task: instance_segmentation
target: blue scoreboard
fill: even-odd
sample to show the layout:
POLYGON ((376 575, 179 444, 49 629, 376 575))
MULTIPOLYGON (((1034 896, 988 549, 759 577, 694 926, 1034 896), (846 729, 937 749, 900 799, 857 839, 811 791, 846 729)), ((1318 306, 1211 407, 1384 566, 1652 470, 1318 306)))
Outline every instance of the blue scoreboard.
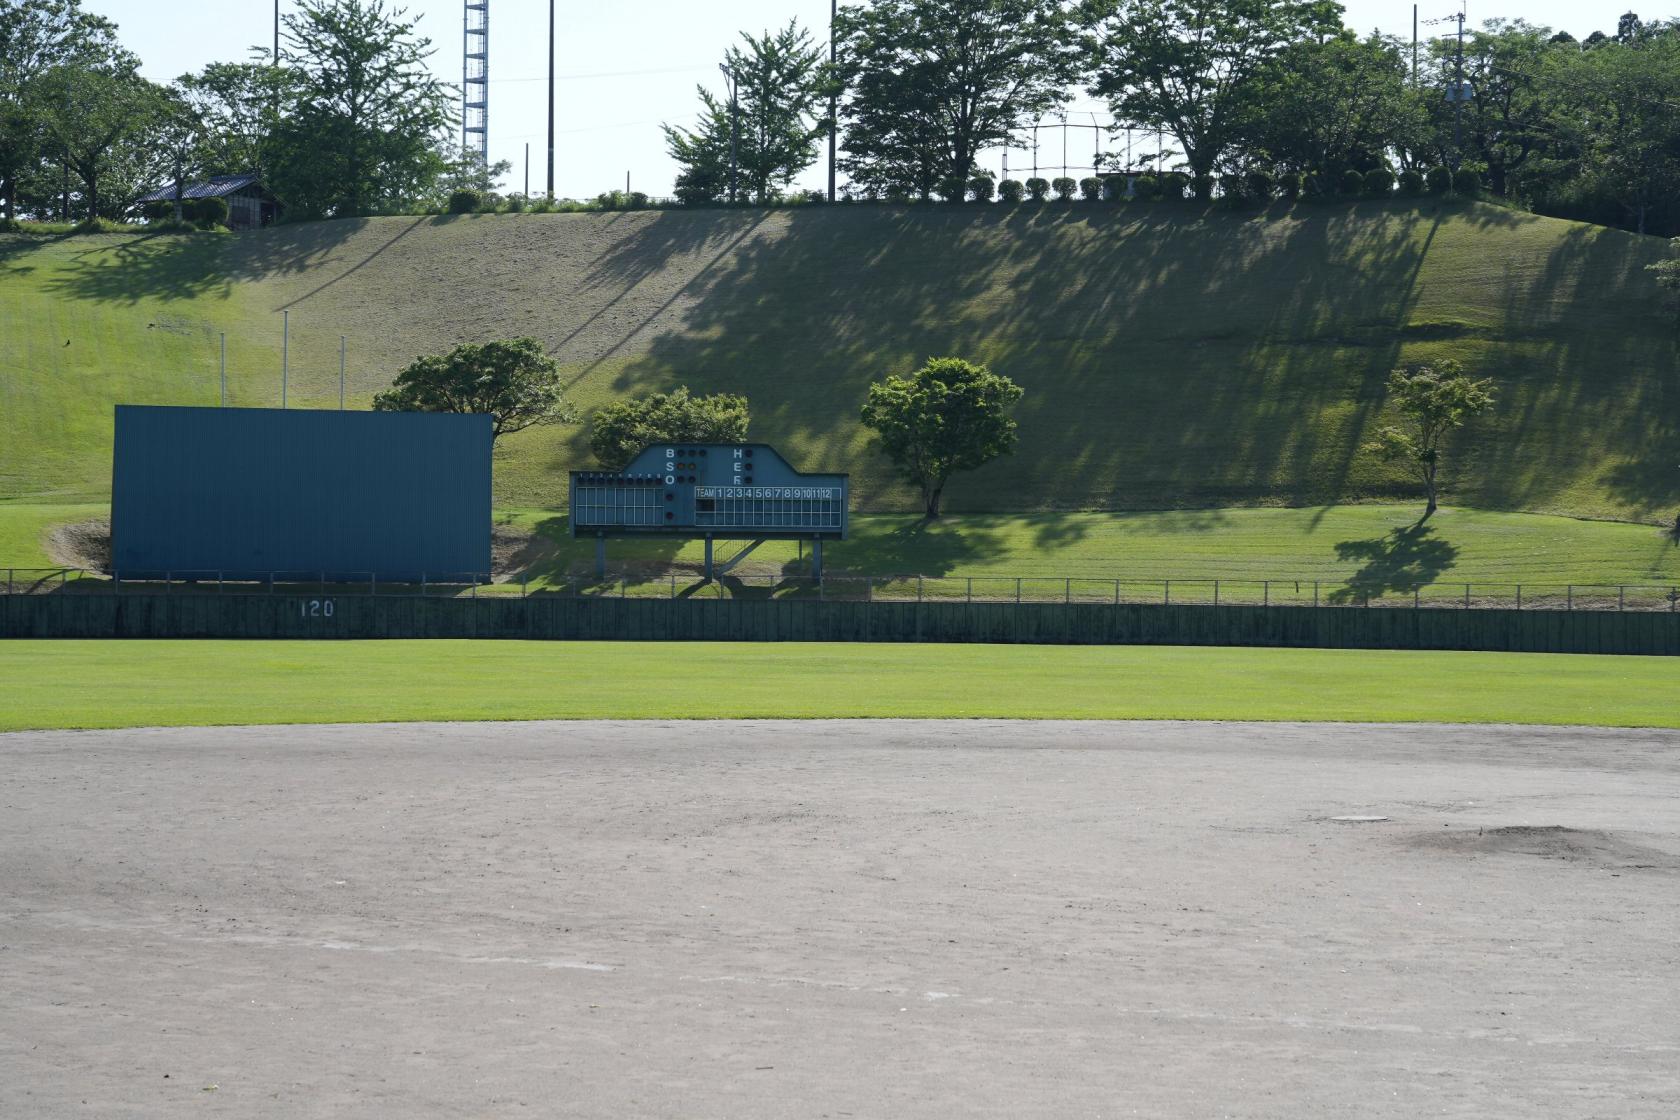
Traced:
MULTIPOLYGON (((646 448, 621 472, 573 471, 570 476, 570 526, 573 537, 704 537, 708 543, 708 571, 711 540, 812 539, 817 550, 824 539, 845 539, 848 522, 848 476, 844 474, 804 474, 794 469, 776 450, 765 444, 670 443, 646 448)), ((819 550, 813 553, 820 572, 819 550)))

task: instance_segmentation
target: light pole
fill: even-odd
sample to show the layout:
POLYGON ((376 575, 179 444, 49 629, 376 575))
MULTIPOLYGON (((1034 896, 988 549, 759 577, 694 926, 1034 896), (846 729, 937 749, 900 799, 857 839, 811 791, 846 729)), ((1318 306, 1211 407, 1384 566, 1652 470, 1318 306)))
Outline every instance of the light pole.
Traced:
POLYGON ((548 100, 547 147, 547 199, 552 202, 555 196, 555 85, 556 80, 555 65, 555 7, 554 0, 549 1, 548 100))
MULTIPOLYGON (((828 200, 832 203, 836 200, 837 115, 837 89, 831 87, 829 122, 828 200)), ((836 59, 835 23, 837 19, 838 0, 831 0, 830 51, 830 81, 834 79, 833 70, 836 59)))
POLYGON ((739 113, 736 78, 727 63, 720 63, 719 68, 728 83, 731 117, 730 180, 729 189, 729 201, 732 206, 737 202, 738 162, 738 129, 739 113))

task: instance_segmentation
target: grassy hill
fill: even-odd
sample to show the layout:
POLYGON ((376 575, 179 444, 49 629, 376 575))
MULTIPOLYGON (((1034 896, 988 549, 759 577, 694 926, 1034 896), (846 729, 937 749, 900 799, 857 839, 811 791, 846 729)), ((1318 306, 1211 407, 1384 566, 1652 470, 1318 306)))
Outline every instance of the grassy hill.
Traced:
MULTIPOLYGON (((0 237, 0 498, 95 502, 109 491, 110 406, 123 402, 215 403, 218 332, 226 331, 232 404, 278 404, 282 309, 291 316, 291 404, 336 406, 339 336, 348 336, 351 406, 364 406, 409 358, 467 340, 529 333, 559 356, 574 397, 586 412, 617 395, 677 384, 745 392, 754 404, 754 432, 810 468, 851 469, 862 510, 912 508, 855 421, 866 382, 940 352, 984 359, 1025 386, 1019 453, 953 485, 952 511, 1027 512, 1326 502, 1406 494, 1402 479, 1357 452, 1379 420, 1384 376, 1397 363, 1448 355, 1499 381, 1499 408, 1462 438, 1448 481, 1456 504, 1643 520, 1671 511, 1680 482, 1680 371, 1673 329, 1641 267, 1662 255, 1658 240, 1474 204, 1370 203, 1238 215, 1179 207, 814 208, 771 212, 672 212, 379 219, 290 226, 241 236, 0 237)), ((581 428, 517 434, 497 454, 497 500, 504 506, 559 507, 567 469, 588 462, 581 428)))

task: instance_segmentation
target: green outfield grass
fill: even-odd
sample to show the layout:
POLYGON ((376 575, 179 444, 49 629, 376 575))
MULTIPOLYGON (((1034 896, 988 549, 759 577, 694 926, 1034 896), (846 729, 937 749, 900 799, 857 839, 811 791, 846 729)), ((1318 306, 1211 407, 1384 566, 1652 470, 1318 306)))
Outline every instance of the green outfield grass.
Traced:
MULTIPOLYGON (((1381 422, 1384 378, 1396 364, 1450 356, 1498 382, 1498 407, 1465 431, 1447 459, 1447 487, 1463 506, 1670 521, 1680 485, 1676 334, 1644 267, 1667 252, 1661 240, 1469 202, 1423 200, 1302 205, 1246 214, 1181 205, 814 207, 789 210, 386 218, 301 224, 229 236, 0 236, 0 499, 97 500, 108 494, 111 408, 116 402, 215 404, 220 333, 227 334, 230 403, 278 405, 282 311, 290 311, 292 407, 337 406, 340 336, 348 339, 350 406, 363 408, 407 361, 465 340, 532 334, 551 348, 583 413, 624 395, 682 384, 749 395, 754 437, 777 444, 802 468, 851 470, 859 510, 901 512, 914 504, 857 423, 867 383, 945 352, 989 362, 1024 386, 1018 452, 952 484, 946 503, 955 513, 1315 504, 1409 493, 1402 475, 1359 451, 1381 422)), ((589 464, 583 426, 515 433, 496 452, 496 501, 506 507, 563 504, 566 470, 589 464)))
POLYGON ((109 507, 103 503, 25 503, 0 501, 0 568, 45 568, 58 566, 49 555, 46 536, 57 526, 108 517, 109 507))
POLYGON ((537 643, 444 641, 330 642, 150 642, 0 641, 0 679, 7 684, 0 729, 448 720, 891 717, 965 717, 1480 722, 1680 727, 1680 661, 1662 658, 1390 651, 918 645, 537 643))

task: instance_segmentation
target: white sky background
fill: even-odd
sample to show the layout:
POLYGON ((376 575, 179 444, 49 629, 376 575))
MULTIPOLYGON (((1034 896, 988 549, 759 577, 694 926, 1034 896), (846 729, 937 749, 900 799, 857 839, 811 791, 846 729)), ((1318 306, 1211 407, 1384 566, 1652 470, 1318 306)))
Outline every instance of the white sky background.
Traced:
MULTIPOLYGON (((666 154, 660 122, 692 125, 696 112, 695 83, 722 89, 716 64, 742 30, 763 31, 796 18, 826 43, 830 0, 631 0, 627 3, 557 0, 556 192, 563 197, 585 198, 626 184, 653 195, 669 195, 676 170, 666 154)), ((514 164, 503 188, 518 191, 524 186, 525 144, 530 143, 530 181, 533 194, 545 189, 548 0, 490 0, 490 158, 514 164)), ((243 60, 251 47, 272 42, 273 0, 236 0, 201 10, 162 0, 84 0, 84 7, 116 21, 123 44, 140 56, 146 76, 162 83, 213 61, 243 60)), ((1471 25, 1496 17, 1528 19, 1583 38, 1596 29, 1611 33, 1631 0, 1472 0, 1469 11, 1471 25)), ((437 49, 431 64, 442 79, 457 86, 461 79, 463 0, 387 0, 410 11, 437 49)), ((1344 0, 1346 24, 1362 33, 1374 29, 1410 37, 1412 16, 1410 0, 1344 0)), ((1071 106, 1074 121, 1107 118, 1103 106, 1078 90, 1071 106)), ((1041 164, 1061 164, 1060 126, 1041 133, 1041 164)), ((1072 134, 1068 162, 1090 164, 1090 129, 1072 134)), ((1419 19, 1449 16, 1458 10, 1453 0, 1422 0, 1419 19)), ((826 185, 826 144, 823 159, 799 180, 802 187, 826 185)), ((1032 156, 1018 151, 1009 154, 1012 177, 1023 178, 1032 156)), ((1647 19, 1668 17, 1666 11, 1644 10, 1633 0, 1631 6, 1647 19)), ((998 169, 1000 153, 985 155, 982 164, 998 169)), ((1450 29, 1419 27, 1423 37, 1450 29)))

